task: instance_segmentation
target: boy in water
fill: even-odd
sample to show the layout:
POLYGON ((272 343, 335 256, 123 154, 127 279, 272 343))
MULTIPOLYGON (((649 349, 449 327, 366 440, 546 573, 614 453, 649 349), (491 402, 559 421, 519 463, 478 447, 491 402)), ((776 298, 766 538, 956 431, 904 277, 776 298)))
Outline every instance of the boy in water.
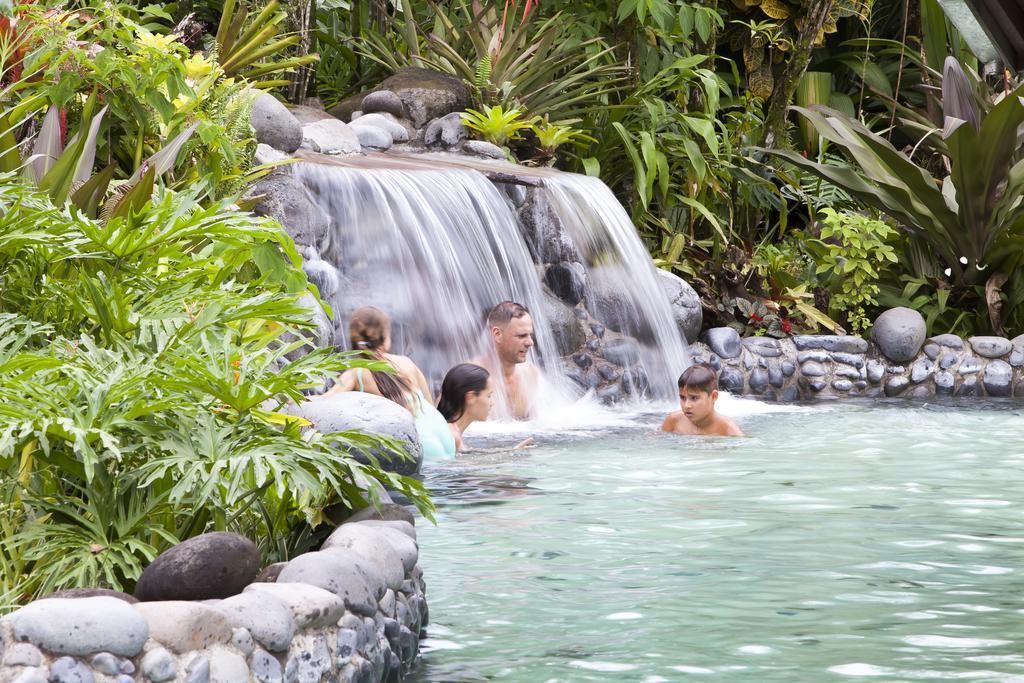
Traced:
POLYGON ((745 435, 733 421, 715 411, 715 403, 718 397, 718 378, 714 370, 705 364, 695 364, 686 369, 680 376, 678 382, 681 411, 673 412, 665 418, 661 431, 691 435, 743 436, 745 435))

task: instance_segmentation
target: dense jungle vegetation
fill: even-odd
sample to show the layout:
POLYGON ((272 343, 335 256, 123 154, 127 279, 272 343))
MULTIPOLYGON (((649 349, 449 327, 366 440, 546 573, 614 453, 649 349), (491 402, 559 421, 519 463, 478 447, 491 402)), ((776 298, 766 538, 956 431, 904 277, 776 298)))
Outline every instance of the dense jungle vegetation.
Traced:
POLYGON ((464 119, 479 137, 503 145, 514 160, 600 176, 627 206, 656 263, 687 278, 703 297, 706 325, 733 324, 749 333, 777 335, 825 329, 863 333, 880 308, 902 304, 922 311, 933 333, 1024 333, 1022 102, 1013 73, 985 75, 934 0, 864 3, 854 0, 624 0, 620 2, 305 0, 185 0, 173 3, 79 1, 5 4, 0 19, 0 431, 3 607, 58 589, 91 584, 129 590, 146 562, 173 542, 208 530, 233 530, 263 540, 266 561, 282 560, 315 544, 323 509, 331 503, 361 504, 363 478, 379 480, 430 507, 418 484, 358 463, 346 453, 396 446, 359 433, 320 434, 287 415, 287 403, 358 360, 321 349, 291 360, 312 324, 300 297, 313 295, 293 243, 277 224, 247 214, 242 189, 269 169, 256 165, 248 110, 260 89, 293 104, 337 105, 407 65, 434 68, 466 80, 475 101, 464 119))

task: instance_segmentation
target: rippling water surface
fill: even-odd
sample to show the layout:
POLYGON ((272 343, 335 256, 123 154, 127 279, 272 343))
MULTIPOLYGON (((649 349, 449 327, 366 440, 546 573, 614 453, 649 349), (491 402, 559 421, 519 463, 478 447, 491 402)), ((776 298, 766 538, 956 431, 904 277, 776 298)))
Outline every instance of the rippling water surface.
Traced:
MULTIPOLYGON (((1024 681, 1024 514, 1024 414, 1014 406, 995 404, 984 408, 895 404, 828 405, 769 412, 761 405, 732 400, 725 405, 751 437, 726 440, 657 434, 662 414, 563 416, 573 427, 559 430, 556 419, 532 427, 540 445, 529 451, 471 453, 426 473, 439 505, 437 527, 420 522, 419 539, 432 621, 416 681, 454 683, 498 680, 531 683, 562 681, 754 681, 929 680, 1024 681)), ((512 442, 518 435, 490 426, 468 440, 489 447, 512 442)))

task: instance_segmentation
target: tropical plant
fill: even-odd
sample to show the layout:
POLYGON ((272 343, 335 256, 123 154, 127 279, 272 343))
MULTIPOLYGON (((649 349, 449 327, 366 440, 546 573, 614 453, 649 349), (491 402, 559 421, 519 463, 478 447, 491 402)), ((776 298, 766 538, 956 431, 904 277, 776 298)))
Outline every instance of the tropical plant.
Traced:
POLYGON ((279 0, 270 0, 252 20, 248 22, 249 12, 245 0, 225 0, 216 36, 216 53, 218 61, 225 75, 242 77, 252 81, 257 88, 270 88, 289 85, 290 80, 273 77, 318 61, 316 55, 280 57, 286 50, 300 42, 301 38, 297 33, 280 37, 283 26, 288 19, 288 13, 281 8, 279 0))
POLYGON ((499 146, 504 147, 511 140, 518 138, 520 131, 532 129, 538 117, 523 119, 523 112, 517 108, 506 110, 499 105, 491 107, 485 107, 483 111, 469 109, 461 114, 461 120, 469 129, 477 133, 485 140, 499 146))
POLYGON ((535 165, 551 165, 554 161, 557 150, 560 146, 572 142, 596 142, 596 140, 582 131, 567 125, 551 124, 546 117, 542 119, 536 119, 531 125, 531 130, 536 137, 538 152, 529 162, 535 165))
POLYGON ((943 108, 945 124, 940 139, 934 143, 942 153, 949 174, 939 179, 859 122, 828 108, 796 109, 815 126, 820 135, 851 155, 852 169, 820 164, 792 152, 777 150, 770 153, 832 183, 863 204, 892 217, 908 234, 907 260, 916 275, 942 280, 953 291, 954 301, 967 297, 987 306, 988 297, 981 288, 987 281, 1004 283, 1018 278, 1024 259, 1024 207, 1019 200, 1024 188, 1024 151, 1018 131, 1024 120, 1024 88, 1001 96, 987 109, 980 108, 974 95, 977 85, 952 58, 946 60, 943 79, 943 108))

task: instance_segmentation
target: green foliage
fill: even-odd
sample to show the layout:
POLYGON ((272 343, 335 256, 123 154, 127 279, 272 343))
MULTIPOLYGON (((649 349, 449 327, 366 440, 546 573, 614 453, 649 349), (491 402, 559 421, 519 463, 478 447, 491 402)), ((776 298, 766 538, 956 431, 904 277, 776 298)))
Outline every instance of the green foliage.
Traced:
POLYGON ((822 212, 820 249, 822 253, 817 266, 817 274, 829 274, 829 283, 834 292, 830 301, 831 309, 845 314, 854 332, 865 332, 872 324, 867 310, 878 305, 879 287, 877 283, 881 276, 881 265, 898 263, 895 249, 889 244, 897 235, 896 231, 883 222, 855 213, 842 213, 826 208, 822 212))
POLYGON ((289 16, 277 0, 270 0, 252 20, 248 22, 249 12, 244 0, 226 0, 222 9, 216 37, 216 53, 221 68, 228 77, 239 76, 254 82, 256 88, 271 88, 290 84, 288 80, 273 77, 317 61, 316 55, 306 55, 291 57, 282 57, 288 48, 299 43, 300 37, 295 34, 279 37, 289 16))
POLYGON ((516 107, 505 111, 499 104, 480 111, 469 109, 461 115, 463 123, 470 129, 480 135, 483 139, 496 145, 504 147, 509 141, 517 138, 520 131, 532 129, 537 118, 523 119, 523 112, 516 107))
POLYGON ((129 590, 145 562, 173 541, 209 530, 232 530, 264 541, 269 562, 305 549, 328 504, 364 505, 364 482, 376 480, 411 496, 428 515, 431 509, 420 484, 356 462, 350 454, 402 448, 399 444, 355 432, 320 434, 287 415, 288 405, 304 401, 303 390, 323 385, 325 378, 362 362, 321 349, 291 360, 292 353, 307 345, 301 331, 312 326, 309 310, 297 300, 308 288, 294 246, 278 225, 230 209, 225 202, 202 207, 196 193, 175 193, 162 189, 134 210, 99 223, 74 210, 61 209, 8 174, 0 177, 0 413, 1 522, 11 533, 0 558, 9 603, 60 588, 93 584, 129 590))

